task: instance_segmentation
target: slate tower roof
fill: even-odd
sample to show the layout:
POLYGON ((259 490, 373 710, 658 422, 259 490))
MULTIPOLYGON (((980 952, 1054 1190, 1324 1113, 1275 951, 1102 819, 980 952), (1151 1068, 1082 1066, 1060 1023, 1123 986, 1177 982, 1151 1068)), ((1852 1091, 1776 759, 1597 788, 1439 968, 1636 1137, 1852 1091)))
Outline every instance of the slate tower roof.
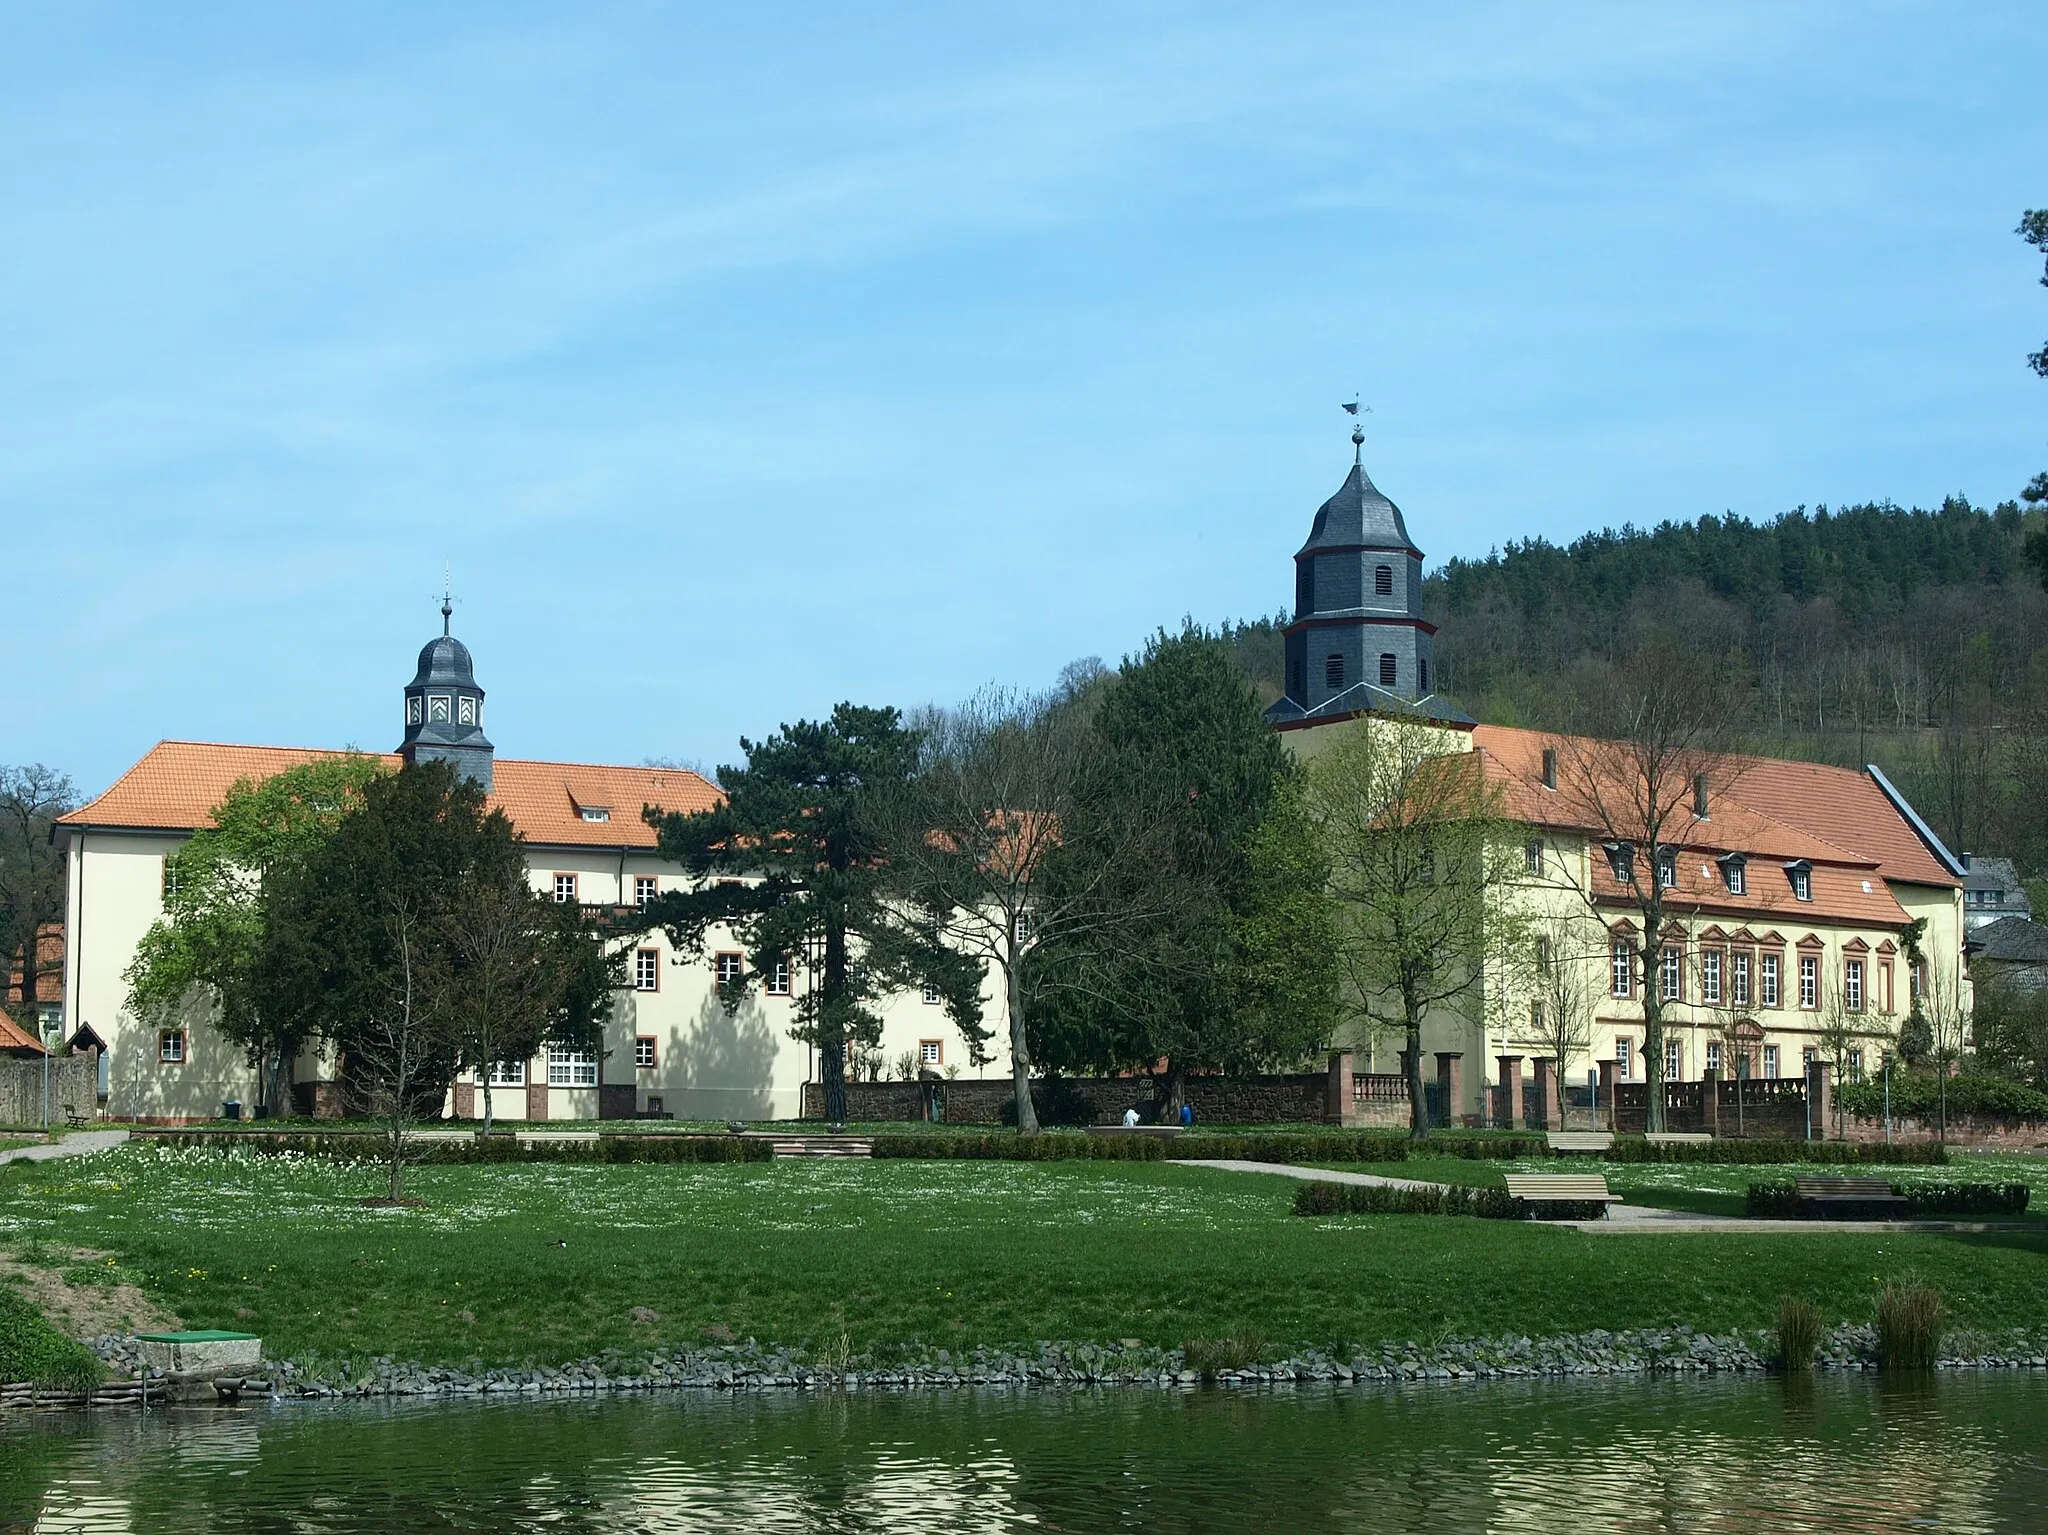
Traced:
POLYGON ((406 762, 446 760, 489 792, 493 786, 494 747, 482 730, 485 691, 476 684, 471 652, 451 634, 452 603, 445 596, 441 609, 444 622, 444 634, 431 640, 420 652, 415 677, 405 689, 405 733, 398 752, 406 762))
POLYGON ((1353 430, 1354 462, 1340 488, 1317 511, 1307 540, 1296 555, 1296 597, 1293 622, 1285 630, 1285 695, 1267 710, 1267 719, 1282 729, 1345 719, 1362 712, 1398 713, 1465 725, 1472 720, 1434 690, 1433 626, 1422 618, 1422 552, 1410 536, 1400 509, 1376 487, 1362 464, 1363 430, 1353 430))

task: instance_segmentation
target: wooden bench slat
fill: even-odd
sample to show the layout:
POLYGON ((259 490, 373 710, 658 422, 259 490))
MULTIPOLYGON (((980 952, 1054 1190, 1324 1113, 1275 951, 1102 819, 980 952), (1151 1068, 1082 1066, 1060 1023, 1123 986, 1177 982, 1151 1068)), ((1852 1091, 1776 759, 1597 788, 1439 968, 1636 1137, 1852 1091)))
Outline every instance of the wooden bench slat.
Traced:
POLYGON ((1622 1197, 1609 1191, 1604 1175, 1591 1175, 1506 1174, 1505 1179, 1506 1187, 1512 1197, 1533 1201, 1610 1202, 1623 1202, 1622 1197))

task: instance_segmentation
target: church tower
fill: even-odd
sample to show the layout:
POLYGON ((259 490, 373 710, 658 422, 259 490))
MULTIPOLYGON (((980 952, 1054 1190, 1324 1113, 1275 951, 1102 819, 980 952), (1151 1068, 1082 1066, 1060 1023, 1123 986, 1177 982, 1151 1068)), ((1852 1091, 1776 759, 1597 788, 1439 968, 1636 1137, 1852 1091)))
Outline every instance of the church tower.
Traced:
POLYGON ((415 678, 405 689, 405 732, 398 752, 407 763, 445 760, 488 792, 493 786, 494 747, 482 732, 484 692, 475 682, 471 654, 450 632, 452 602, 445 595, 441 610, 444 622, 444 634, 430 641, 420 652, 415 678))
POLYGON ((1307 541, 1296 555, 1294 620, 1285 631, 1285 696, 1267 709, 1267 719, 1278 726, 1336 720, 1369 710, 1469 724, 1468 717, 1434 693, 1433 627, 1422 618, 1422 552, 1411 539, 1399 508, 1377 489, 1362 466, 1363 430, 1353 429, 1354 463, 1342 486, 1317 512, 1307 541))

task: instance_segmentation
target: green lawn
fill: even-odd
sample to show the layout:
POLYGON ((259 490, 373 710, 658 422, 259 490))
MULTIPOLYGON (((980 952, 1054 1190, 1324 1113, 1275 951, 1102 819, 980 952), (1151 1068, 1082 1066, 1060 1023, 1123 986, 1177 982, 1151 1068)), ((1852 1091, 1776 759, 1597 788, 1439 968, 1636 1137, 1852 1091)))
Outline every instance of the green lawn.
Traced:
POLYGON ((1710 1330, 1769 1326, 1781 1293, 1809 1296, 1829 1319, 1867 1319, 1879 1283, 1910 1272, 1941 1286, 1957 1322, 1988 1331, 2048 1330, 2048 1232, 1995 1236, 1602 1237, 1535 1225, 1417 1217, 1306 1220, 1289 1214, 1294 1180, 1160 1164, 806 1161, 759 1164, 420 1167, 411 1178, 425 1209, 366 1209, 376 1169, 324 1160, 139 1145, 74 1160, 0 1169, 0 1248, 82 1283, 133 1283, 188 1325, 258 1331, 273 1354, 437 1362, 559 1362, 607 1349, 731 1336, 812 1348, 886 1352, 896 1344, 999 1345, 1136 1338, 1153 1345, 1258 1330, 1277 1347, 1690 1323, 1710 1330))

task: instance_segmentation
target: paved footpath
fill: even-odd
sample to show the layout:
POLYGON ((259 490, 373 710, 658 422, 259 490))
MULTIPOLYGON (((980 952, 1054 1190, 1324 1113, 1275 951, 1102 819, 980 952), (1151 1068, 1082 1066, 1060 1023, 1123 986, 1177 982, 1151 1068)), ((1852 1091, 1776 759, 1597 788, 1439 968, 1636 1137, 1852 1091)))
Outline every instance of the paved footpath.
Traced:
MULTIPOLYGON (((1709 1234, 1756 1234, 1779 1235, 1840 1233, 1982 1233, 2004 1231, 2040 1231, 2040 1226, 2017 1223, 1937 1221, 1842 1221, 1763 1219, 1722 1216, 1617 1203, 1605 1220, 1550 1222, 1595 1234, 1638 1235, 1709 1234)), ((1283 1176, 1302 1180, 1356 1185, 1441 1190, 1448 1185, 1367 1174, 1244 1160, 1170 1160, 1176 1165, 1283 1176)))
POLYGON ((126 1129, 74 1132, 56 1142, 26 1146, 0 1152, 0 1164, 18 1160, 37 1162, 89 1154, 125 1143, 131 1133, 126 1129))

